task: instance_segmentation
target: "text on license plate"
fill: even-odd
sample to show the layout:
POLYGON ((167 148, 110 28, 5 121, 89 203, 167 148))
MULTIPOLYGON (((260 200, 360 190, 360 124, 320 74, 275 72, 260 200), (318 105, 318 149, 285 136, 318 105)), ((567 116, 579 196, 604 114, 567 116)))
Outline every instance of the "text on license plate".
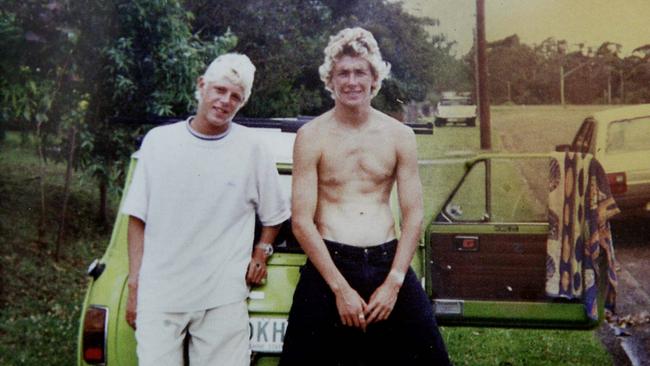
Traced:
POLYGON ((277 353, 281 353, 284 337, 288 323, 286 318, 251 317, 249 321, 250 339, 251 348, 253 352, 277 353))

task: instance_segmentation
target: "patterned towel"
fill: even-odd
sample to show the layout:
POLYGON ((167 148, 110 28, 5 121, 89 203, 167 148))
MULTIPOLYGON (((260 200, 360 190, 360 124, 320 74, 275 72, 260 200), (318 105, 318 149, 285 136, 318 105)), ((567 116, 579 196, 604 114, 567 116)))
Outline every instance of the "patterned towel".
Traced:
POLYGON ((617 281, 616 277, 613 244, 608 220, 619 211, 612 197, 604 170, 598 161, 588 154, 570 153, 555 153, 551 161, 549 204, 549 234, 547 242, 547 272, 546 291, 548 296, 572 299, 582 299, 587 315, 594 320, 598 318, 597 303, 598 277, 598 260, 602 252, 606 256, 608 267, 608 280, 605 297, 606 301, 605 306, 613 312, 615 303, 617 281))

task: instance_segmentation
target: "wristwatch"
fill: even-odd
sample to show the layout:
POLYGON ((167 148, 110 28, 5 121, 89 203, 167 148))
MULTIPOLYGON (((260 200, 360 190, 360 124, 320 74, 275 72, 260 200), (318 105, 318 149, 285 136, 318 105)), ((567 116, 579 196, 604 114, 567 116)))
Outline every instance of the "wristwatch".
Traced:
POLYGON ((272 244, 268 243, 259 243, 254 247, 261 249, 264 253, 266 257, 267 258, 274 254, 274 248, 272 244))

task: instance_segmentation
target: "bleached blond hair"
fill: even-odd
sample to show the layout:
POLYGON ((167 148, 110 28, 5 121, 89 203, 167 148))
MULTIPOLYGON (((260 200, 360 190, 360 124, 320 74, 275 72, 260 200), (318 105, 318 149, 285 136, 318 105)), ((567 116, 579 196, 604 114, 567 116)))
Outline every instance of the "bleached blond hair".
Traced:
POLYGON ((331 87, 332 69, 333 71, 336 61, 343 56, 358 56, 368 61, 375 81, 371 90, 372 97, 376 96, 380 89, 382 81, 389 75, 391 67, 390 63, 383 61, 377 42, 371 32, 359 27, 353 28, 346 28, 330 38, 329 43, 324 50, 324 62, 319 68, 320 79, 324 82, 326 90, 330 92, 334 99, 334 92, 331 87))
MULTIPOLYGON (((244 98, 240 107, 244 105, 250 97, 254 80, 255 67, 249 58, 245 55, 237 53, 228 53, 219 56, 211 62, 203 75, 203 79, 206 84, 224 78, 237 85, 241 86, 244 90, 244 98)), ((195 95, 197 100, 201 103, 201 95, 198 86, 195 95)))

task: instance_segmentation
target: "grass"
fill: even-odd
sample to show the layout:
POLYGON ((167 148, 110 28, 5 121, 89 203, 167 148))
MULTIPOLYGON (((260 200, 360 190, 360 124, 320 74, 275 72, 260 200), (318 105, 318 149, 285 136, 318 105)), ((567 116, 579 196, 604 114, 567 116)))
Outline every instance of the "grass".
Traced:
POLYGON ((541 330, 519 329, 475 328, 443 327, 442 332, 450 355, 454 364, 458 366, 465 365, 506 366, 513 365, 546 365, 550 366, 563 365, 612 365, 611 358, 603 348, 593 331, 541 330))
POLYGON ((59 208, 63 195, 63 178, 66 167, 62 164, 51 163, 46 166, 47 233, 43 244, 37 241, 37 224, 40 213, 39 176, 38 160, 32 146, 22 147, 15 134, 10 133, 0 147, 0 275, 2 279, 0 286, 0 365, 74 365, 79 314, 86 283, 85 269, 92 259, 101 255, 111 232, 95 223, 96 197, 90 180, 77 175, 69 203, 69 223, 66 238, 61 248, 61 259, 57 262, 53 261, 54 244, 58 226, 59 208))
MULTIPOLYGON (((92 259, 100 256, 108 242, 111 233, 95 223, 96 195, 93 181, 76 174, 70 204, 70 226, 59 263, 52 260, 53 244, 57 226, 56 220, 62 195, 64 168, 63 164, 48 164, 46 182, 48 201, 48 239, 46 244, 36 243, 36 227, 39 213, 38 176, 38 162, 31 148, 22 147, 17 135, 9 133, 5 142, 0 144, 0 302, 0 365, 74 365, 79 314, 86 283, 85 269, 92 259)), ((611 364, 610 358, 592 331, 545 330, 443 327, 442 332, 455 365, 600 365, 611 364)), ((477 128, 450 127, 436 130, 434 137, 418 135, 419 158, 431 161, 420 170, 428 213, 433 211, 442 204, 439 197, 445 197, 463 173, 463 155, 479 149, 477 128), (444 163, 439 162, 441 157, 447 158, 444 163)), ((514 119, 512 109, 495 109, 492 114, 494 121, 501 118, 514 119)), ((560 116, 561 108, 547 108, 560 116)), ((501 136, 494 136, 496 146, 501 143, 501 136)))

